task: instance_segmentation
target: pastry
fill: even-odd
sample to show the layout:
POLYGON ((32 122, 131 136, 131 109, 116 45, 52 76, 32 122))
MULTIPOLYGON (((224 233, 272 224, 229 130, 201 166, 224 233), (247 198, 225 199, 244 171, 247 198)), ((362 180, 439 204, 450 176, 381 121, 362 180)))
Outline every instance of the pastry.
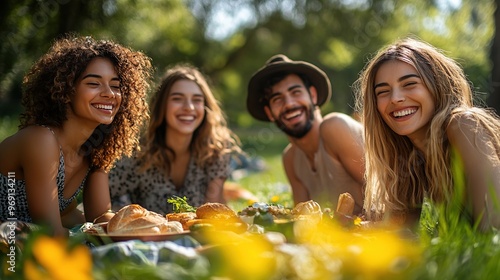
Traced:
POLYGON ((133 204, 122 207, 109 221, 107 227, 107 233, 115 235, 130 235, 153 234, 178 233, 183 231, 181 223, 177 221, 169 222, 166 218, 159 214, 148 210, 136 204, 133 204))
POLYGON ((166 219, 167 217, 168 221, 176 221, 181 223, 184 230, 188 230, 189 229, 189 225, 188 227, 187 222, 197 218, 197 216, 195 212, 182 212, 180 213, 172 213, 166 214, 166 219))

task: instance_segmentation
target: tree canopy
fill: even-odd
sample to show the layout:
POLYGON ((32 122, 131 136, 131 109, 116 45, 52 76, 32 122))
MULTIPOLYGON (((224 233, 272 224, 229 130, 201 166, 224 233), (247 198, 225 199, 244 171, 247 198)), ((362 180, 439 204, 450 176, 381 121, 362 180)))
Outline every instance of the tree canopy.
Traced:
POLYGON ((379 48, 395 40, 409 35, 416 36, 446 51, 448 55, 458 60, 474 85, 480 99, 491 101, 490 106, 500 107, 498 99, 490 98, 495 90, 494 59, 498 60, 498 48, 492 48, 495 36, 495 13, 499 0, 424 0, 395 1, 391 0, 202 0, 99 0, 89 1, 67 0, 4 0, 0 5, 0 77, 0 115, 14 115, 20 113, 21 80, 24 74, 34 61, 46 51, 54 39, 68 32, 91 36, 101 39, 111 39, 145 53, 151 57, 159 78, 169 65, 179 62, 189 62, 198 67, 209 77, 232 126, 247 127, 257 124, 246 111, 245 103, 247 83, 251 76, 272 54, 283 53, 295 60, 304 60, 315 64, 324 70, 332 81, 333 93, 332 101, 323 107, 324 111, 352 112, 353 103, 352 84, 367 61, 379 48))

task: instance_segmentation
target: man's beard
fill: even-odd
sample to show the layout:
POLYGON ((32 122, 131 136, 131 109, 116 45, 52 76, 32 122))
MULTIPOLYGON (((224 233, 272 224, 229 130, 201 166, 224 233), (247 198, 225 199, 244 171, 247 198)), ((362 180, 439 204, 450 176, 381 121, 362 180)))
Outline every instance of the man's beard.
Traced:
POLYGON ((303 137, 311 130, 312 126, 312 122, 315 118, 314 113, 314 106, 308 106, 308 108, 305 112, 308 116, 308 117, 305 124, 297 126, 298 127, 288 128, 281 120, 281 116, 283 116, 286 112, 282 113, 279 118, 276 118, 275 122, 278 127, 282 131, 289 136, 297 139, 301 139, 303 137))

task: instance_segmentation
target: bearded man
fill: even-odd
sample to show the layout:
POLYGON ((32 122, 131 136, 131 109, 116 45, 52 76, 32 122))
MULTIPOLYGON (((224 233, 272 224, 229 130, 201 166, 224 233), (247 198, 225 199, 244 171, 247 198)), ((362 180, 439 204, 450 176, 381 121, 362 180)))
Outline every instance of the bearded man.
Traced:
POLYGON ((364 149, 363 128, 361 124, 346 114, 334 112, 323 117, 320 110, 320 106, 328 102, 331 96, 331 86, 330 81, 326 73, 314 65, 303 61, 293 61, 281 53, 270 58, 251 78, 248 85, 247 108, 250 114, 257 120, 275 123, 287 136, 290 142, 283 152, 283 163, 293 194, 294 204, 311 200, 317 201, 321 206, 336 209, 339 195, 346 192, 350 193, 355 201, 354 215, 360 214, 363 207, 364 173, 364 149))

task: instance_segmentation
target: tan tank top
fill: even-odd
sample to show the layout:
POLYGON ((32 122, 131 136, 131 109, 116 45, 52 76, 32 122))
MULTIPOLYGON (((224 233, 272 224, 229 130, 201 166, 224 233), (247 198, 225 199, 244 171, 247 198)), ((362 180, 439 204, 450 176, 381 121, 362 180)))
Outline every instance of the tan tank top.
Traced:
MULTIPOLYGON (((362 195, 360 191, 362 187, 347 171, 339 161, 331 157, 326 150, 320 138, 319 148, 314 157, 315 172, 312 168, 307 157, 303 151, 297 148, 294 150, 294 169, 297 176, 307 189, 312 200, 316 201, 323 207, 331 207, 332 210, 336 210, 339 195, 345 192, 349 192, 354 198, 356 202, 362 201, 362 195)), ((362 206, 357 203, 353 213, 357 214, 361 212, 362 206)))

